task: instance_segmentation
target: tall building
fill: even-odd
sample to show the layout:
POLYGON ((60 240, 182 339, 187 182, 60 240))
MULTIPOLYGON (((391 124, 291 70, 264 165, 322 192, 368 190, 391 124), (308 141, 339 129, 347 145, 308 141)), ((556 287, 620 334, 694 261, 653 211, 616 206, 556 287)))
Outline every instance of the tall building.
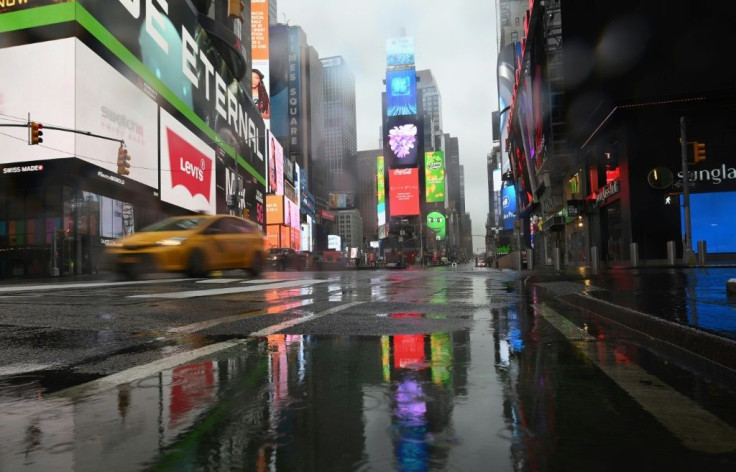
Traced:
POLYGON ((439 89, 431 70, 419 70, 417 73, 417 92, 420 96, 424 117, 424 139, 426 151, 437 150, 442 150, 439 137, 441 136, 443 127, 442 122, 442 102, 439 89))
POLYGON ((377 158, 383 155, 383 149, 376 149, 374 150, 358 151, 356 160, 357 166, 356 204, 363 219, 363 236, 366 241, 376 241, 380 238, 378 237, 377 190, 377 158))
POLYGON ((321 58, 324 74, 324 142, 322 148, 324 152, 319 158, 325 160, 325 171, 329 178, 327 183, 329 191, 344 191, 353 190, 357 183, 356 163, 357 139, 355 80, 353 72, 341 56, 321 58))
POLYGON ((363 219, 358 209, 334 210, 335 226, 335 232, 341 239, 341 244, 344 251, 352 248, 356 248, 362 251, 363 245, 363 219))

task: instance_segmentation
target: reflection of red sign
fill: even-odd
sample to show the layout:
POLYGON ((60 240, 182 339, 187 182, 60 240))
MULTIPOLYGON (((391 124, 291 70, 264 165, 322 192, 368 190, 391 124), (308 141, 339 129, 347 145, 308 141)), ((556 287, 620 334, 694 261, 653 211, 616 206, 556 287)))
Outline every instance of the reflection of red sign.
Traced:
POLYGON ((200 193, 209 203, 210 199, 210 187, 212 175, 212 159, 201 152, 184 139, 167 127, 167 134, 172 184, 172 188, 181 185, 185 187, 193 197, 200 193))
POLYGON ((403 169, 393 169, 389 171, 389 198, 390 212, 391 216, 396 216, 419 215, 419 193, 418 172, 418 168, 405 168, 403 169))
POLYGON ((208 405, 213 401, 216 391, 214 387, 216 382, 213 362, 203 362, 189 365, 173 368, 173 374, 171 390, 170 419, 170 426, 177 427, 184 416, 208 405))

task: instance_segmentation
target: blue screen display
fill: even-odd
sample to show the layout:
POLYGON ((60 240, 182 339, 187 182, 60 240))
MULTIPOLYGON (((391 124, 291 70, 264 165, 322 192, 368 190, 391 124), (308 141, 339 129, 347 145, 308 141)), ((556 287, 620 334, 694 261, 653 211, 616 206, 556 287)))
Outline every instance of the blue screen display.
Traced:
POLYGON ((503 188, 501 193, 502 203, 502 210, 503 228, 504 230, 513 229, 516 216, 516 194, 514 184, 503 188))
POLYGON ((416 72, 414 68, 407 69, 387 71, 386 80, 387 116, 397 116, 416 115, 417 111, 416 72))
MULTIPOLYGON (((717 192, 715 193, 702 193, 690 194, 690 205, 691 227, 693 243, 693 249, 697 248, 696 243, 702 240, 706 241, 706 253, 736 253, 736 220, 733 216, 733 210, 736 206, 736 192, 717 192)), ((683 231, 685 227, 684 218, 684 198, 681 194, 680 198, 681 210, 681 220, 683 231)))

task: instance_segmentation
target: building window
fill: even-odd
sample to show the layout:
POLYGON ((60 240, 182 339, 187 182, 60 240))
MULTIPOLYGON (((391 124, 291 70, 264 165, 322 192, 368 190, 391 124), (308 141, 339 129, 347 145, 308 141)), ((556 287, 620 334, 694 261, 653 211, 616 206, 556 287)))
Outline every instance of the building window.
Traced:
POLYGON ((517 17, 515 19, 515 24, 516 26, 520 26, 520 19, 521 18, 517 17))

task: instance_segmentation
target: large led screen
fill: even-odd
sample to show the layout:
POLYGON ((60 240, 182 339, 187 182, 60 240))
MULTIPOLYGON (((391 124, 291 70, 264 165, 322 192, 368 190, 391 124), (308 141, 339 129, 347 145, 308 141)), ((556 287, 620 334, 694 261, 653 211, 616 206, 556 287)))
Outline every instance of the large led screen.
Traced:
POLYGON ((409 69, 388 70, 386 76, 386 84, 387 116, 417 115, 416 71, 413 67, 409 69))
POLYGON ((516 215, 516 194, 514 184, 503 188, 501 193, 502 203, 502 209, 503 229, 506 230, 513 229, 516 215))
POLYGON ((284 169, 283 165, 284 161, 283 147, 272 133, 268 132, 268 139, 269 143, 268 162, 269 162, 267 171, 268 177, 268 193, 279 195, 283 195, 284 193, 283 183, 284 177, 284 169))
POLYGON ((445 172, 444 153, 440 151, 431 152, 425 153, 425 173, 426 195, 426 202, 430 203, 445 202, 445 172))
POLYGON ((415 61, 415 54, 414 41, 412 37, 401 37, 397 38, 391 38, 386 41, 387 65, 389 69, 414 67, 415 61))
POLYGON ((253 63, 252 78, 252 86, 258 92, 253 94, 253 102, 263 118, 266 128, 270 128, 270 112, 271 114, 269 94, 270 86, 269 51, 269 0, 251 1, 251 51, 253 63))
POLYGON ((385 150, 389 168, 406 167, 417 167, 421 136, 418 119, 415 117, 388 117, 386 121, 385 138, 385 150))
POLYGON ((418 168, 406 168, 404 169, 393 169, 389 171, 389 206, 391 216, 406 216, 419 215, 419 203, 420 197, 419 193, 418 168))
POLYGON ((434 239, 439 240, 446 240, 446 221, 445 217, 442 213, 438 212, 430 212, 427 216, 427 220, 426 224, 428 229, 434 232, 434 239))
POLYGON ((386 224, 386 192, 385 177, 384 156, 377 156, 377 173, 376 177, 377 189, 377 218, 379 227, 386 224))
MULTIPOLYGON (((733 210, 736 206, 736 192, 716 192, 712 193, 690 193, 691 230, 694 250, 698 241, 706 241, 706 253, 736 253, 736 221, 733 217, 733 210)), ((682 228, 685 228, 684 217, 684 197, 680 196, 681 220, 682 228)))
POLYGON ((207 213, 215 213, 216 209, 215 186, 215 150, 208 145, 167 112, 161 108, 160 117, 161 167, 161 200, 193 211, 199 211, 207 213))
POLYGON ((266 224, 269 225, 284 224, 284 197, 280 195, 266 195, 266 224))

